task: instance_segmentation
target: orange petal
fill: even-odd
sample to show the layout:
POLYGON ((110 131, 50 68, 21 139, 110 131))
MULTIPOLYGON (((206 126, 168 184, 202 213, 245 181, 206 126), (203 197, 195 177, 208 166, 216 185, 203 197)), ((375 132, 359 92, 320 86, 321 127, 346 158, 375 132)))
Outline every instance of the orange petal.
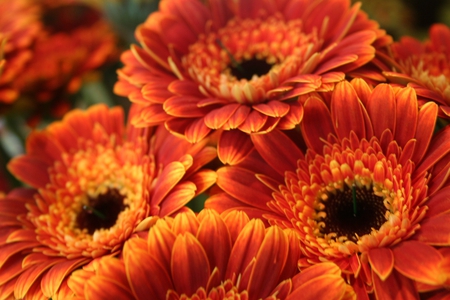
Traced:
POLYGON ((180 294, 184 293, 189 297, 195 293, 198 288, 202 287, 206 287, 212 269, 210 267, 207 255, 201 244, 199 242, 191 233, 186 233, 182 235, 178 235, 175 241, 172 252, 172 262, 171 269, 173 282, 176 290, 180 294))
POLYGON ((450 214, 442 214, 429 218, 425 219, 421 222, 421 226, 415 237, 418 240, 425 243, 438 246, 450 246, 450 234, 449 236, 450 228, 450 214))
POLYGON ((450 213, 450 201, 448 201, 448 196, 450 192, 450 186, 441 189, 428 200, 427 203, 428 209, 426 213, 427 218, 429 218, 442 214, 446 214, 450 213))
POLYGON ((191 118, 198 117, 202 117, 208 113, 211 109, 208 107, 198 107, 197 104, 200 99, 196 97, 182 96, 173 96, 164 102, 163 108, 166 113, 172 116, 178 117, 191 118))
POLYGON ((253 145, 249 135, 238 130, 232 130, 230 131, 223 131, 220 137, 217 148, 218 156, 224 165, 225 164, 235 165, 242 161, 253 149, 253 145))
POLYGON ((149 230, 148 239, 147 237, 148 245, 148 253, 151 253, 168 271, 170 267, 171 253, 176 237, 175 234, 171 231, 166 222, 162 220, 158 220, 154 226, 149 230))
POLYGON ((168 290, 173 288, 170 277, 166 269, 151 255, 144 250, 140 249, 130 249, 133 245, 126 242, 124 250, 124 262, 128 281, 134 294, 137 299, 164 299, 168 290))
POLYGON ((276 118, 277 117, 283 117, 288 113, 290 109, 290 105, 286 103, 279 101, 269 101, 269 102, 258 104, 253 106, 253 110, 254 109, 265 115, 276 118))
POLYGON ((251 133, 260 131, 261 127, 262 129, 266 123, 268 119, 268 116, 260 113, 260 112, 254 110, 250 112, 245 120, 238 128, 244 132, 249 134, 251 133))
POLYGON ((151 197, 151 201, 152 205, 157 205, 161 203, 161 202, 173 188, 181 179, 185 173, 185 168, 183 164, 179 162, 172 162, 167 165, 163 170, 158 178, 158 180, 154 189, 151 197))
POLYGON ((118 285, 114 280, 107 278, 94 276, 87 281, 85 285, 84 295, 86 300, 97 300, 120 299, 134 299, 133 295, 129 289, 121 285, 118 285))
POLYGON ((394 248, 393 252, 395 260, 395 269, 409 278, 428 284, 437 285, 441 284, 445 281, 446 276, 440 272, 440 264, 443 259, 442 255, 433 247, 417 241, 404 241, 394 248))
POLYGON ((416 130, 418 118, 418 106, 417 97, 415 92, 412 88, 408 87, 399 91, 396 96, 397 100, 397 110, 396 114, 399 119, 396 124, 395 139, 402 148, 409 140, 414 138, 416 130))
POLYGON ((331 115, 337 135, 341 139, 350 137, 350 131, 354 131, 359 138, 366 138, 365 128, 365 124, 360 102, 356 93, 352 86, 349 82, 345 81, 337 84, 335 90, 332 95, 331 108, 331 115))
POLYGON ((241 106, 241 104, 229 104, 224 106, 217 109, 213 110, 206 115, 204 119, 206 126, 212 129, 218 129, 222 127, 235 113, 241 106))
POLYGON ((186 204, 193 199, 196 193, 196 185, 189 181, 188 181, 177 184, 164 199, 161 204, 160 216, 170 215, 178 210, 186 204))
POLYGON ((26 155, 13 158, 7 165, 9 171, 17 178, 33 187, 38 188, 44 188, 49 181, 49 177, 48 170, 49 166, 46 162, 39 158, 26 155))
POLYGON ((306 101, 304 105, 304 116, 301 125, 301 130, 308 147, 313 148, 317 153, 322 153, 323 147, 323 143, 320 139, 326 139, 330 133, 334 134, 334 127, 331 121, 330 113, 325 103, 320 99, 316 97, 309 97, 306 101))
POLYGON ((390 248, 374 248, 369 250, 368 255, 369 261, 372 267, 372 269, 379 277, 380 275, 381 280, 385 280, 391 272, 394 266, 394 256, 390 248))
POLYGON ((241 105, 222 127, 226 130, 235 129, 239 127, 247 118, 251 111, 251 108, 245 105, 241 105))
POLYGON ((419 296, 414 283, 413 280, 410 279, 393 270, 389 277, 386 280, 382 281, 378 275, 373 274, 373 281, 375 294, 377 299, 384 299, 407 300, 418 300, 419 296))
POLYGON ((158 104, 152 105, 141 107, 139 113, 133 117, 131 121, 134 126, 138 127, 142 127, 155 126, 161 124, 170 118, 167 113, 163 110, 162 106, 158 104))
POLYGON ((50 269, 43 277, 41 281, 41 288, 44 295, 50 298, 55 295, 58 290, 64 279, 66 279, 71 272, 80 266, 88 262, 90 260, 86 258, 82 258, 80 259, 70 260, 63 262, 57 264, 50 269))
MULTIPOLYGON (((304 282, 301 286, 295 287, 291 294, 285 300, 297 300, 295 299, 314 300, 319 299, 340 300, 346 292, 346 285, 343 279, 340 275, 328 274, 319 273, 320 275, 304 282)), ((296 277, 301 277, 302 272, 294 277, 294 281, 296 277)))
POLYGON ((190 209, 187 213, 179 214, 174 218, 172 226, 172 230, 175 235, 179 235, 183 233, 188 232, 195 236, 197 233, 199 225, 199 222, 195 214, 190 209))
POLYGON ((187 127, 185 131, 185 139, 191 143, 196 143, 204 139, 211 131, 211 129, 206 126, 203 118, 201 118, 191 122, 187 127))
POLYGON ((266 134, 256 134, 251 136, 256 149, 265 161, 281 175, 284 175, 286 171, 295 171, 297 168, 297 161, 304 158, 303 154, 295 143, 279 130, 275 130, 266 134))
POLYGON ((249 283, 247 289, 250 295, 256 299, 262 298, 270 294, 270 292, 279 284, 279 277, 283 270, 288 256, 289 244, 286 236, 282 229, 277 226, 274 226, 269 228, 256 256, 256 261, 250 276, 249 283))
POLYGON ((380 137, 383 132, 387 129, 391 129, 391 132, 395 132, 396 120, 396 104, 395 95, 393 89, 390 85, 384 84, 380 84, 373 90, 367 104, 367 110, 370 117, 371 118, 375 136, 380 137))
POLYGON ((32 286, 36 280, 40 279, 40 276, 49 268, 58 263, 65 261, 65 259, 53 259, 49 258, 47 261, 30 267, 21 274, 17 280, 15 288, 14 295, 17 299, 21 299, 25 297, 32 286))
POLYGON ((425 171, 429 169, 434 163, 445 155, 449 149, 449 141, 450 129, 447 127, 434 136, 430 145, 430 140, 432 139, 433 133, 435 127, 438 110, 438 106, 430 101, 421 107, 419 114, 418 127, 416 133, 417 144, 415 152, 414 151, 413 161, 420 161, 424 156, 424 159, 417 168, 415 172, 415 175, 419 176, 425 171), (427 152, 426 156, 423 155, 427 152))
POLYGON ((294 103, 290 103, 290 109, 287 115, 284 116, 280 121, 276 127, 282 130, 287 130, 295 128, 296 125, 300 124, 303 118, 304 113, 304 109, 302 104, 299 102, 292 102, 294 103))
POLYGON ((257 180, 254 173, 245 169, 237 167, 222 167, 217 172, 218 177, 217 180, 217 184, 225 191, 232 196, 243 202, 255 207, 263 209, 267 209, 266 203, 272 200, 271 196, 272 190, 257 180))
POLYGON ((250 220, 246 214, 244 212, 235 210, 228 213, 222 214, 221 216, 226 224, 230 233, 232 244, 234 244, 238 236, 242 230, 245 226, 250 220))
POLYGON ((197 234, 197 239, 202 245, 207 254, 211 268, 217 267, 221 275, 221 282, 224 276, 231 250, 231 239, 230 234, 226 225, 217 212, 211 210, 203 210, 199 213, 198 217, 200 221, 200 225, 197 234), (214 237, 214 242, 210 242, 212 237, 214 237))
POLYGON ((227 268, 227 272, 224 278, 237 278, 238 274, 243 274, 244 271, 257 254, 260 247, 264 239, 265 234, 265 230, 264 225, 262 221, 258 219, 253 219, 244 227, 237 238, 235 243, 231 251, 230 258, 227 268))

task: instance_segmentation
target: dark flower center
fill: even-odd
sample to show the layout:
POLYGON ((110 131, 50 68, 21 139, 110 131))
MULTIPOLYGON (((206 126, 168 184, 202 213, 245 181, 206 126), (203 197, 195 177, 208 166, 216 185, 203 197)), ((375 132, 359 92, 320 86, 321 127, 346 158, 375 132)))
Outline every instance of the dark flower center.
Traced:
POLYGON ((363 188, 356 187, 350 188, 345 183, 343 191, 337 189, 335 193, 327 193, 328 199, 321 201, 325 207, 322 211, 326 213, 326 217, 320 220, 325 223, 325 227, 320 230, 322 234, 336 233, 337 237, 344 236, 355 242, 362 236, 371 233, 372 228, 379 229, 386 221, 385 214, 387 210, 383 202, 383 198, 374 194, 373 191, 363 188))
POLYGON ((52 33, 64 32, 68 33, 82 27, 89 28, 101 18, 101 14, 94 9, 86 5, 82 4, 70 4, 68 5, 63 5, 53 8, 47 8, 42 18, 44 24, 48 31, 52 33))
POLYGON ((231 73, 234 76, 238 79, 243 79, 250 80, 255 75, 260 76, 264 75, 268 73, 272 67, 272 64, 267 63, 266 60, 254 58, 250 59, 239 62, 239 64, 235 64, 230 67, 231 73))
POLYGON ((98 195, 96 198, 88 197, 88 203, 82 207, 81 212, 77 216, 76 221, 80 229, 87 229, 89 234, 93 234, 97 230, 102 228, 107 229, 115 225, 119 213, 127 207, 123 204, 124 196, 115 189, 109 189, 106 193, 98 195))

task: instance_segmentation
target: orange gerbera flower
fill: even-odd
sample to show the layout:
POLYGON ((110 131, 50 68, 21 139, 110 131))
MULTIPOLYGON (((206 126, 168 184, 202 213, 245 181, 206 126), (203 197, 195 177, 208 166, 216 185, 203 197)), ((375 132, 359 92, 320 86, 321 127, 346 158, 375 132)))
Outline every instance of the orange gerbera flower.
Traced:
POLYGON ((301 125, 301 131, 307 150, 306 155, 296 143, 300 140, 299 133, 293 140, 278 129, 266 135, 253 135, 252 139, 258 152, 251 155, 241 165, 219 168, 217 183, 222 190, 208 200, 205 206, 222 211, 233 209, 243 210, 255 217, 263 217, 270 223, 297 230, 305 257, 300 260, 301 269, 323 261, 332 261, 339 265, 361 299, 367 299, 367 294, 374 290, 377 299, 392 299, 400 292, 408 299, 418 299, 415 281, 437 288, 449 282, 441 265, 444 255, 434 247, 448 247, 450 243, 450 202, 447 198, 450 188, 448 178, 450 162, 450 126, 433 137, 438 108, 435 103, 429 102, 419 108, 415 92, 412 88, 393 88, 385 83, 372 89, 362 79, 338 83, 331 95, 311 95, 305 101, 305 116, 301 125))
POLYGON ((104 257, 81 270, 76 272, 70 277, 68 285, 78 297, 88 299, 198 299, 297 299, 317 299, 318 294, 327 299, 350 299, 356 295, 342 278, 338 267, 331 263, 320 264, 304 273, 298 274, 297 261, 300 256, 299 244, 294 231, 288 229, 282 230, 277 225, 266 230, 261 220, 255 219, 251 220, 243 213, 235 211, 222 218, 214 210, 202 210, 197 217, 191 212, 182 213, 173 218, 160 219, 150 230, 147 239, 136 238, 128 240, 125 244, 122 259, 104 257))
POLYGON ((38 105, 37 101, 42 103, 52 101, 50 107, 56 114, 57 108, 67 107, 68 96, 78 91, 82 82, 82 76, 98 68, 114 58, 118 58, 118 52, 116 47, 117 41, 111 27, 102 16, 101 11, 81 1, 66 0, 50 1, 38 0, 41 11, 39 18, 43 25, 43 29, 33 47, 33 57, 26 67, 21 76, 15 80, 15 88, 19 90, 25 99, 29 98, 33 105, 38 105))
POLYGON ((219 158, 225 163, 238 163, 253 147, 247 133, 267 133, 275 128, 291 129, 301 122, 303 114, 302 104, 297 101, 298 96, 314 91, 328 91, 348 73, 371 61, 375 55, 375 46, 384 45, 390 40, 375 22, 368 20, 358 4, 350 7, 350 0, 300 0, 236 1, 162 0, 159 11, 150 15, 146 21, 137 28, 136 37, 142 46, 133 46, 121 56, 125 67, 119 71, 119 80, 115 87, 115 92, 120 95, 128 96, 132 102, 139 104, 142 112, 131 122, 137 126, 149 126, 162 123, 173 133, 184 136, 191 142, 197 142, 216 129, 225 129, 219 141, 219 158), (235 156, 230 145, 232 143, 242 149, 242 156, 235 156))
POLYGON ((0 37, 2 40, 3 57, 5 60, 0 78, 0 103, 11 103, 18 97, 19 93, 12 85, 13 81, 17 78, 19 74, 23 75, 22 70, 24 66, 31 58, 32 54, 31 47, 36 37, 41 30, 41 25, 39 21, 39 7, 30 1, 24 0, 11 1, 5 0, 0 0, 0 15, 2 16, 0 20, 0 37))
POLYGON ((57 297, 60 289, 65 290, 65 279, 73 270, 97 257, 119 254, 124 242, 141 228, 145 228, 141 221, 150 216, 166 216, 182 211, 186 203, 210 186, 216 179, 213 171, 198 169, 215 157, 215 150, 202 144, 194 145, 173 136, 163 128, 139 130, 130 127, 124 140, 123 112, 119 107, 110 109, 103 105, 97 105, 84 112, 76 110, 66 115, 62 122, 52 123, 45 131, 32 133, 27 140, 27 154, 14 159, 9 164, 10 171, 24 182, 36 189, 14 191, 0 202, 0 263, 0 299, 4 299, 13 293, 14 298, 57 297))
POLYGON ((384 75, 393 82, 411 86, 415 89, 421 103, 432 101, 436 102, 440 107, 440 116, 450 118, 450 28, 442 24, 435 24, 430 28, 429 35, 429 41, 421 42, 411 37, 402 37, 400 41, 392 44, 392 56, 395 62, 392 62, 395 72, 384 72, 384 75))

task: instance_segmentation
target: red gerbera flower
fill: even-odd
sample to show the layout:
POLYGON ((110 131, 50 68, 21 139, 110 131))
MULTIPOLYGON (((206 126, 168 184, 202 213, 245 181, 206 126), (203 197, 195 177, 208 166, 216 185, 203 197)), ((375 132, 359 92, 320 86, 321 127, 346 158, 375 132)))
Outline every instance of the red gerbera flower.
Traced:
POLYGON ((27 154, 12 160, 8 167, 19 179, 37 189, 16 190, 0 201, 0 288, 3 299, 13 294, 15 298, 57 297, 60 290, 64 293, 66 286, 66 277, 75 269, 100 256, 119 254, 124 243, 136 231, 144 229, 147 222, 141 223, 146 217, 171 215, 183 210, 186 203, 210 186, 215 180, 214 171, 198 170, 215 157, 215 150, 202 144, 192 145, 168 133, 164 128, 139 130, 130 127, 124 139, 123 113, 120 108, 109 109, 104 105, 97 105, 84 112, 76 110, 66 115, 62 122, 53 123, 44 131, 32 133, 27 140, 27 154))
POLYGON ((283 230, 276 226, 265 229, 262 221, 255 219, 250 221, 246 215, 235 211, 222 218, 214 210, 202 210, 197 217, 190 211, 178 215, 174 218, 159 219, 150 230, 147 239, 129 239, 124 246, 122 259, 104 257, 72 275, 68 283, 77 296, 84 299, 186 299, 300 299, 315 299, 319 295, 327 299, 350 299, 355 296, 353 290, 342 279, 339 268, 331 263, 320 264, 298 275, 297 262, 300 256, 299 244, 294 231, 289 229, 283 230))
POLYGON ((209 134, 212 130, 223 129, 218 148, 219 158, 225 163, 236 163, 252 150, 252 146, 247 134, 269 132, 275 128, 291 129, 301 122, 303 114, 302 104, 297 101, 298 96, 314 91, 328 91, 348 73, 371 61, 375 55, 375 46, 383 45, 390 40, 375 22, 369 20, 359 9, 359 4, 350 7, 350 0, 337 0, 234 1, 162 0, 159 11, 152 14, 136 31, 136 37, 141 44, 124 53, 122 57, 125 67, 119 71, 119 80, 115 87, 115 92, 120 95, 128 96, 132 102, 139 104, 141 111, 131 122, 137 126, 150 126, 162 123, 173 133, 184 136, 191 142, 197 142, 209 134), (230 152, 231 143, 242 148, 242 155, 236 156, 230 152))
POLYGON ((394 67, 395 71, 382 73, 393 82, 411 86, 415 89, 421 104, 431 100, 435 102, 441 107, 440 116, 450 118, 450 28, 442 24, 435 24, 430 28, 429 35, 429 40, 421 42, 411 37, 402 37, 399 42, 393 43, 391 49, 394 62, 391 62, 394 67))
POLYGON ((394 299, 400 292, 405 299, 419 299, 415 281, 438 289, 449 282, 442 264, 444 255, 436 247, 448 247, 450 243, 450 202, 447 198, 450 188, 448 178, 450 162, 450 126, 433 137, 438 108, 435 103, 429 102, 419 108, 415 92, 412 88, 394 88, 386 84, 379 85, 372 90, 362 79, 338 84, 331 95, 311 95, 305 102, 305 116, 301 125, 301 132, 307 148, 306 155, 296 143, 300 138, 298 132, 293 141, 281 131, 276 130, 266 135, 251 135, 258 153, 253 153, 241 165, 219 168, 217 183, 222 190, 208 200, 206 206, 222 211, 240 209, 255 217, 261 217, 284 228, 294 228, 298 234, 305 257, 300 260, 301 269, 325 261, 332 261, 339 265, 361 299, 366 299, 373 288, 378 299, 394 299))
POLYGON ((83 77, 106 63, 118 58, 117 40, 110 25, 104 19, 100 10, 79 0, 63 0, 53 1, 42 0, 38 1, 41 12, 39 17, 43 27, 33 47, 33 57, 26 66, 21 76, 15 80, 14 87, 19 90, 23 99, 28 101, 37 110, 37 114, 41 113, 42 107, 42 102, 53 102, 46 109, 51 109, 54 114, 61 115, 67 111, 68 106, 68 96, 78 91, 81 85, 83 77))
POLYGON ((5 0, 0 0, 0 7, 0 37, 2 40, 1 48, 2 47, 4 62, 2 66, 2 72, 0 78, 0 102, 5 103, 11 103, 18 97, 19 93, 12 85, 13 81, 17 79, 19 74, 23 75, 22 71, 25 64, 30 60, 32 55, 31 46, 41 29, 41 25, 39 21, 39 7, 30 1, 24 0, 11 1, 5 0))

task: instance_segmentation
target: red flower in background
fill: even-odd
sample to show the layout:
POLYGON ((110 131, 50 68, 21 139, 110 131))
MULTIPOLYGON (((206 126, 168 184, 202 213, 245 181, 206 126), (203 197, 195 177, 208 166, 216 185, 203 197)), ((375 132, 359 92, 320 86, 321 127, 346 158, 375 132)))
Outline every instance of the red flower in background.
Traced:
POLYGON ((39 21, 39 7, 31 1, 23 0, 12 1, 2 0, 0 3, 0 34, 2 41, 1 47, 2 47, 4 62, 2 66, 2 72, 0 78, 0 103, 11 103, 18 97, 19 91, 13 85, 14 81, 19 77, 23 75, 23 67, 32 58, 32 52, 31 47, 36 37, 42 29, 42 25, 39 21))
POLYGON ((411 37, 402 37, 399 42, 393 43, 391 47, 392 53, 392 59, 391 64, 395 71, 382 73, 393 82, 413 87, 417 93, 421 105, 429 101, 435 101, 440 107, 440 111, 439 115, 446 118, 450 118, 450 28, 442 24, 434 24, 429 31, 429 40, 422 42, 411 37))
POLYGON ((83 81, 83 77, 109 62, 118 59, 117 39, 111 27, 104 18, 101 11, 96 7, 88 5, 85 1, 57 0, 59 1, 36 1, 40 9, 39 20, 42 24, 42 29, 32 48, 33 56, 25 67, 21 76, 15 79, 14 84, 15 89, 19 90, 23 100, 27 100, 34 110, 37 119, 41 114, 49 112, 59 117, 66 113, 70 107, 69 96, 78 91, 83 81), (49 102, 51 105, 42 105, 49 102))
POLYGON ((219 158, 225 163, 235 164, 242 160, 253 148, 247 134, 271 132, 274 128, 291 129, 301 122, 303 114, 302 104, 297 101, 298 96, 315 91, 328 91, 333 89, 335 83, 344 79, 345 74, 358 70, 357 74, 370 74, 359 68, 374 59, 376 49, 389 43, 391 38, 363 13, 359 10, 359 4, 350 7, 350 1, 345 0, 333 1, 299 0, 277 1, 232 1, 162 0, 159 11, 150 15, 146 21, 137 28, 136 33, 140 46, 133 46, 121 56, 125 67, 119 71, 119 80, 115 87, 115 93, 126 96, 140 107, 140 113, 131 121, 135 125, 141 127, 164 123, 171 132, 185 137, 189 142, 199 142, 213 130, 224 129, 218 148, 219 158), (237 157, 234 151, 235 147, 242 149, 237 157))
POLYGON ((96 105, 84 112, 77 110, 69 112, 62 121, 51 124, 44 131, 32 133, 27 140, 27 153, 12 160, 8 167, 20 180, 36 189, 14 190, 0 201, 0 253, 1 257, 0 274, 0 300, 12 295, 16 298, 31 297, 63 298, 67 289, 66 278, 75 269, 103 255, 117 255, 121 250, 124 242, 136 232, 146 228, 151 216, 166 216, 185 210, 184 205, 215 182, 215 172, 199 169, 215 157, 215 149, 205 146, 206 142, 193 145, 170 134, 163 128, 139 130, 129 126, 124 139, 123 113, 120 108, 109 109, 104 105, 96 105))
POLYGON ((127 241, 124 247, 122 259, 107 257, 97 260, 71 276, 68 285, 80 299, 208 299, 315 299, 319 295, 328 299, 352 299, 355 295, 352 288, 345 283, 337 266, 331 263, 320 264, 298 275, 297 262, 301 254, 298 241, 293 230, 283 230, 276 226, 266 229, 261 220, 251 220, 243 213, 235 211, 222 217, 212 210, 203 210, 197 217, 191 212, 180 213, 174 219, 168 218, 158 220, 145 239, 138 238, 127 241))
POLYGON ((375 292, 377 299, 393 299, 400 291, 407 299, 418 299, 418 293, 449 285, 443 261, 444 255, 436 247, 448 247, 450 239, 450 202, 448 198, 450 183, 447 179, 450 165, 450 126, 433 137, 438 110, 437 104, 430 102, 419 107, 413 88, 393 88, 385 83, 372 89, 362 79, 339 83, 332 93, 308 96, 304 103, 305 113, 301 126, 301 135, 292 132, 293 140, 278 129, 265 135, 251 135, 257 152, 253 153, 239 165, 219 169, 217 183, 220 188, 204 205, 224 213, 236 209, 245 211, 250 216, 263 218, 272 225, 295 229, 298 234, 305 257, 298 262, 302 269, 324 261, 331 261, 339 265, 361 299, 367 299, 367 293, 375 292), (307 148, 306 155, 297 143, 303 138, 307 148))

